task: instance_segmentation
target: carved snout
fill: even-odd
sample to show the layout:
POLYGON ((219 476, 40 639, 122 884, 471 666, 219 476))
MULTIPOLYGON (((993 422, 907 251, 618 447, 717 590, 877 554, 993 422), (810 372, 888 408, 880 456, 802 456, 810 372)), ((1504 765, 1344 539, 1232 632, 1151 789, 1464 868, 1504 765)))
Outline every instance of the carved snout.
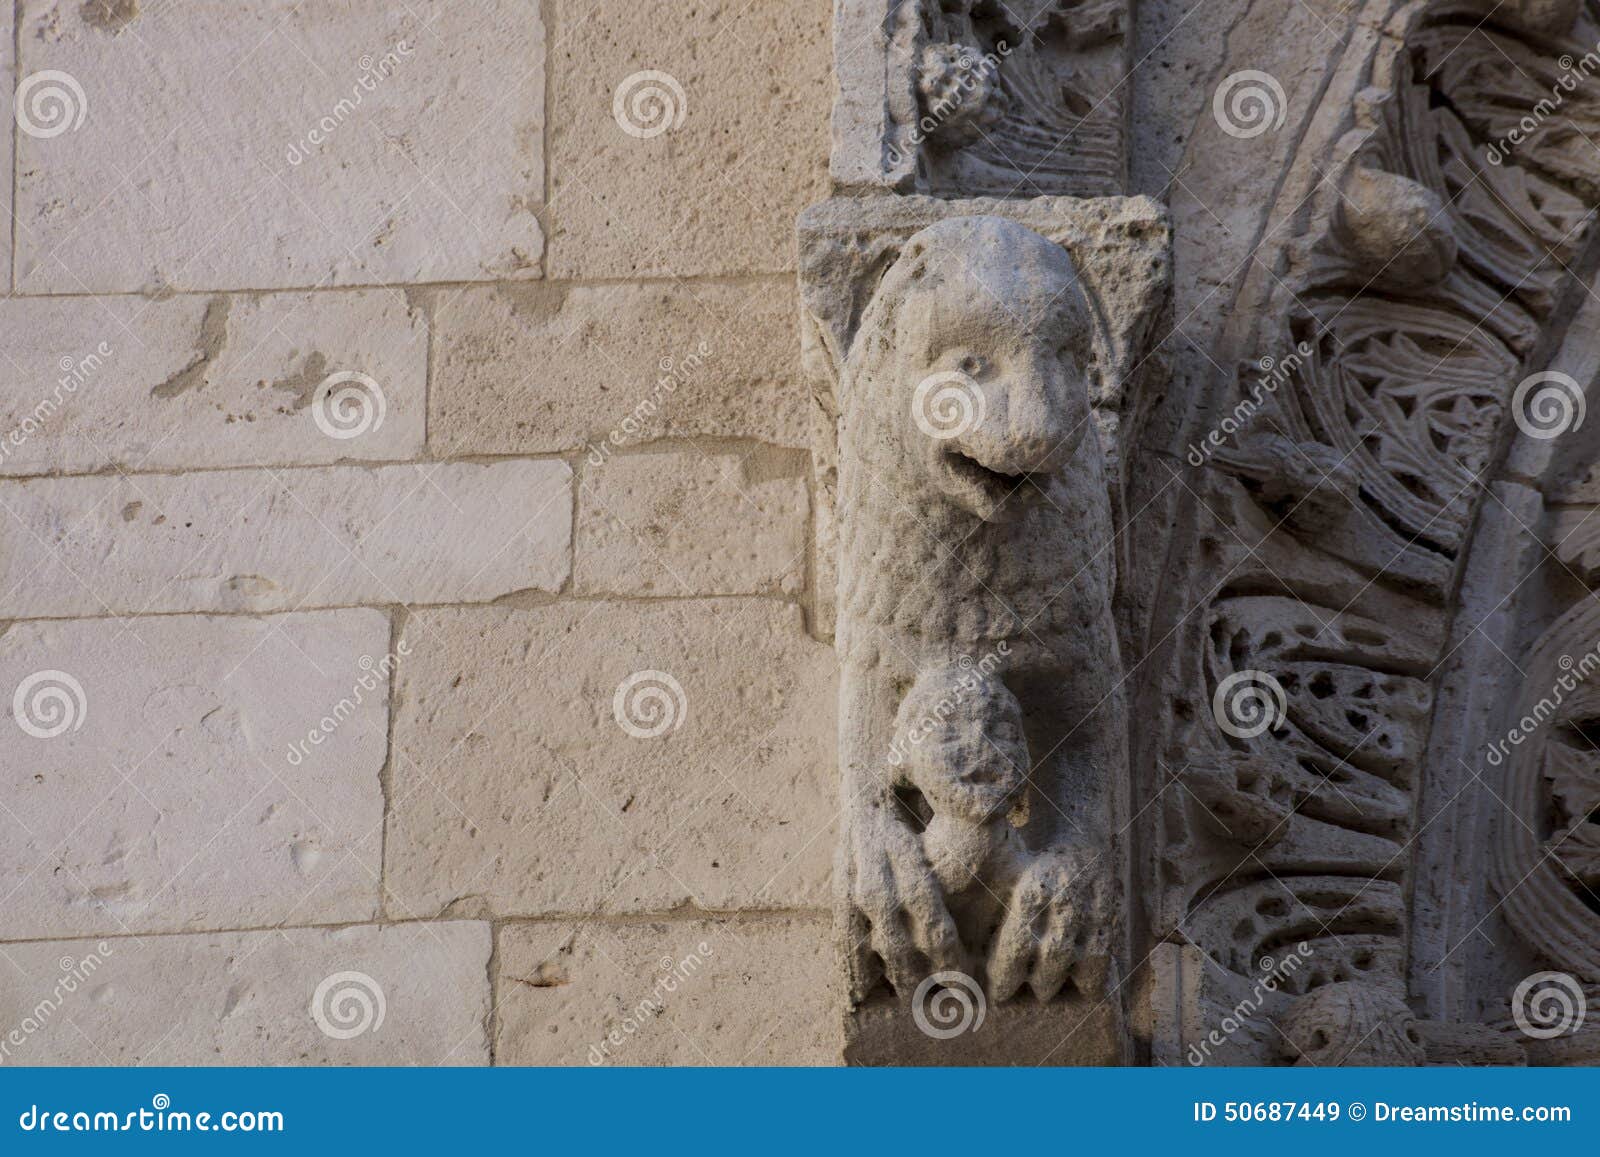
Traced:
POLYGON ((949 448, 996 474, 1015 477, 1054 472, 1064 468, 1074 454, 1086 428, 1087 405, 1067 406, 1035 390, 1006 390, 984 387, 987 395, 984 420, 950 442, 949 448))

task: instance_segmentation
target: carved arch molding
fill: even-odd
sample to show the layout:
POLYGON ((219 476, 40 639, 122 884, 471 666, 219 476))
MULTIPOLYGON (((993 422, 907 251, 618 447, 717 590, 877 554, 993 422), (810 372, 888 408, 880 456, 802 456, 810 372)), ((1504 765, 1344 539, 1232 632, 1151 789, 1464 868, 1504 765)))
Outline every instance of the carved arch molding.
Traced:
MULTIPOLYGON (((817 403, 819 633, 839 648, 841 811, 836 941, 849 992, 845 1055, 854 1063, 1584 1063, 1600 1060, 1600 1023, 1527 1033, 1526 977, 1555 972, 1566 1005, 1600 998, 1600 506, 1600 425, 1581 422, 1600 367, 1595 210, 1600 201, 1600 7, 1588 0, 1368 0, 1343 6, 1337 50, 1297 64, 1277 133, 1241 131, 1207 101, 1188 147, 1200 196, 1236 167, 1254 185, 1226 246, 1129 187, 1130 0, 837 0, 833 198, 799 221, 803 348, 817 403)), ((1237 44, 1215 82, 1272 72, 1237 44)))

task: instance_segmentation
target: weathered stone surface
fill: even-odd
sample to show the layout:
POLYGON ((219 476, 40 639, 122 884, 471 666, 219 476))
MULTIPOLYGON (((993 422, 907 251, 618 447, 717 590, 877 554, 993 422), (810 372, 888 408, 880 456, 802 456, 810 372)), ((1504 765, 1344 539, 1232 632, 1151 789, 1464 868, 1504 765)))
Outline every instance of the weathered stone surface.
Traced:
POLYGON ((1152 1060, 1170 1063, 1433 1063, 1536 1056, 1530 1020, 1568 1013, 1553 1033, 1575 1033, 1600 950, 1593 907, 1595 762, 1585 729, 1594 712, 1593 602, 1575 540, 1539 501, 1579 475, 1562 466, 1593 378, 1591 287, 1578 283, 1600 189, 1589 133, 1600 123, 1600 101, 1567 71, 1600 36, 1591 11, 1526 0, 1499 12, 1374 0, 1272 9, 1241 3, 1154 16, 1145 27, 1184 44, 1163 54, 1171 76, 1141 89, 1142 181, 1171 185, 1182 340, 1143 494, 1169 486, 1177 501, 1145 518, 1126 581, 1153 613, 1139 630, 1162 643, 1141 683, 1134 739, 1135 875, 1150 885, 1155 961, 1152 1060), (1262 978, 1294 946, 1307 963, 1293 982, 1263 1000, 1262 978), (1181 122, 1169 112, 1179 86, 1201 90, 1181 122), (1503 1052, 1473 1043, 1488 1034, 1513 1043, 1503 1052))
MULTIPOLYGON (((1136 214, 1143 205, 1051 202, 1058 238, 1030 228, 990 202, 913 203, 848 237, 848 202, 836 199, 810 214, 801 229, 812 362, 825 373, 838 417, 838 645, 841 656, 839 759, 844 783, 838 939, 849 974, 849 1053, 868 1063, 925 1059, 928 1006, 958 989, 974 1015, 986 1000, 1002 1007, 1027 988, 1053 1041, 1069 1040, 1052 1064, 1116 1064, 1124 1058, 1114 986, 1128 886, 1111 834, 1122 826, 1120 784, 1127 774, 1127 722, 1113 601, 1114 522, 1093 390, 1122 376, 1111 334, 1138 332, 1141 311, 1159 310, 1159 300, 1114 312, 1077 255, 1112 245, 1106 219, 1136 214), (932 219, 909 229, 912 213, 932 219)), ((987 1058, 988 1041, 1007 1034, 945 1047, 944 1063, 987 1058)))
POLYGON ((533 213, 542 197, 543 35, 538 0, 495 0, 467 5, 435 0, 399 7, 376 0, 306 6, 283 0, 146 5, 121 24, 98 17, 94 6, 30 0, 22 6, 22 71, 61 70, 77 78, 88 106, 81 128, 47 139, 19 137, 17 284, 23 291, 74 292, 288 287, 536 276, 542 233, 533 213))
MULTIPOLYGON (((8 127, 15 123, 14 91, 22 79, 15 67, 15 4, 11 9, 0 12, 0 76, 6 77, 8 82, 0 85, 0 123, 8 127)), ((8 131, 0 135, 0 160, 5 172, 14 172, 14 133, 8 131)), ((13 253, 11 230, 0 230, 0 269, 11 270, 13 253)), ((8 221, 12 219, 12 188, 9 183, 0 181, 0 209, 8 221)), ((6 286, 11 287, 11 279, 8 274, 4 279, 6 286)))
POLYGON ((1588 1063, 1600 1056, 1593 1011, 1600 968, 1600 755, 1600 489, 1594 230, 1600 90, 1587 85, 1600 10, 1579 0, 1206 0, 786 0, 637 5, 607 0, 291 4, 290 0, 23 0, 0 11, 0 56, 21 51, 0 103, 44 77, 77 102, 57 135, 23 122, 50 110, 29 100, 0 146, 22 145, 0 343, 0 703, 73 706, 86 725, 47 739, 0 718, 0 876, 0 1016, 38 1019, 55 989, 14 994, 15 978, 78 968, 100 946, 154 951, 68 1022, 68 1003, 0 1046, 0 1060, 317 1060, 470 1058, 570 1062, 813 1060, 853 1063, 1588 1063), (376 706, 343 721, 297 765, 266 750, 320 696, 349 698, 351 656, 407 638, 389 768, 376 706), (347 1043, 306 1032, 315 982, 352 967, 384 981, 389 1025, 347 1043), (371 375, 387 406, 381 431, 314 438, 318 381, 341 370, 371 375), (821 195, 829 17, 836 51, 834 198, 791 221, 821 195), (400 1016, 389 960, 425 977, 420 1020, 400 1016), (510 921, 455 956, 434 939, 488 915, 510 921), (376 851, 336 814, 342 802, 387 844, 389 877, 379 908, 376 851), (991 420, 952 433, 968 378, 991 420), (550 472, 552 520, 541 525, 524 470, 550 472), (801 274, 804 386, 793 365, 794 264, 801 274), (550 22, 552 122, 545 142, 541 20, 550 22), (839 922, 821 918, 836 826, 839 922), (977 245, 952 236, 950 216, 988 217, 977 245), (546 283, 536 215, 556 230, 546 283), (835 666, 848 691, 832 751, 835 666))
POLYGON ((435 314, 435 352, 429 435, 437 454, 582 452, 602 462, 618 451, 660 437, 711 436, 748 437, 789 448, 806 446, 809 399, 796 367, 792 346, 796 322, 795 288, 786 278, 575 286, 537 283, 440 291, 435 314))
POLYGON ((451 908, 511 915, 664 910, 689 900, 709 910, 825 904, 837 803, 832 769, 832 655, 804 634, 798 609, 759 599, 645 604, 574 603, 525 610, 508 608, 422 610, 409 616, 403 636, 413 652, 400 667, 386 880, 395 910, 423 917, 451 908))
POLYGON ((581 479, 575 585, 579 593, 678 596, 702 594, 798 593, 804 585, 808 500, 803 457, 758 449, 744 453, 709 455, 700 451, 636 454, 613 458, 599 466, 586 465, 581 479))
POLYGON ((62 940, 5 946, 0 983, 0 1022, 10 1034, 0 1039, 0 1056, 6 1063, 64 1065, 460 1065, 488 1063, 490 927, 482 922, 441 922, 322 930, 314 928, 99 940, 62 940))
POLYGON ((622 0, 560 0, 555 6, 552 63, 550 270, 554 277, 613 277, 768 272, 793 268, 792 222, 802 206, 827 193, 827 120, 832 91, 827 0, 780 0, 756 5, 717 0, 689 11, 622 0), (645 75, 664 72, 672 82, 645 75))
POLYGON ((500 463, 227 471, 171 476, 84 477, 0 482, 0 616, 28 617, 205 610, 270 610, 347 604, 483 601, 520 589, 556 590, 569 575, 570 469, 559 461, 509 461, 500 463))
POLYGON ((759 921, 692 921, 612 925, 512 924, 500 930, 496 1063, 524 1065, 815 1065, 838 1063, 839 992, 824 918, 772 917, 759 921))
POLYGON ((367 609, 266 617, 173 617, 14 624, 0 639, 0 690, 10 708, 0 749, 0 889, 7 895, 4 937, 19 939, 370 919, 376 913, 383 801, 379 778, 387 751, 389 616, 367 609))
POLYGON ((418 456, 423 448, 428 337, 424 315, 395 291, 341 291, 307 294, 5 299, 0 307, 0 474, 85 473, 106 469, 153 470, 219 466, 314 464, 346 459, 389 460, 418 456), (330 400, 341 384, 324 381, 339 373, 363 373, 370 418, 353 408, 347 419, 330 400))

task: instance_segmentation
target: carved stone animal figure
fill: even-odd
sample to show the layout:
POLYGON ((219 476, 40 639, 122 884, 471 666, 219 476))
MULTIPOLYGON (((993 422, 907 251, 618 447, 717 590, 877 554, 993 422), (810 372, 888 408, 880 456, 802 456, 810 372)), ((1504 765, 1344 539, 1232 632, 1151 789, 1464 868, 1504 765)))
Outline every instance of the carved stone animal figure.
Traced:
POLYGON ((1115 915, 1099 906, 1100 881, 1117 876, 1109 835, 1125 777, 1126 731, 1112 616, 1112 527, 1100 446, 1089 407, 1093 318, 1070 257, 1061 247, 1012 220, 982 216, 942 220, 909 238, 866 305, 840 374, 840 553, 841 753, 846 831, 839 868, 854 1000, 863 1001, 885 979, 902 998, 933 971, 962 968, 966 956, 946 896, 896 795, 887 759, 900 702, 923 670, 955 664, 984 666, 1015 693, 1034 762, 1022 793, 1020 835, 1031 850, 1060 849, 1085 866, 1069 886, 1014 909, 1017 933, 1004 939, 1015 958, 992 967, 991 978, 1036 975, 1035 991, 1051 986, 1036 966, 1055 950, 1037 935, 1059 917, 1078 927, 1113 929, 1115 915))

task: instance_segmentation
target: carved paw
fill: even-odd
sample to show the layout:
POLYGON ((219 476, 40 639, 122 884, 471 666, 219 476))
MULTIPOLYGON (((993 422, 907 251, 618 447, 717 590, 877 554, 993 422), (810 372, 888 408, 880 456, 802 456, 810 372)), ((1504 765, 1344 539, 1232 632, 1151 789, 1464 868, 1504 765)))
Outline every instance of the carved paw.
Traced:
POLYGON ((957 928, 916 834, 890 817, 874 814, 856 822, 850 843, 854 869, 851 884, 851 999, 859 1005, 884 974, 897 993, 908 998, 928 975, 942 971, 967 971, 967 963, 957 928))
POLYGON ((1269 761, 1260 757, 1229 753, 1221 756, 1214 762, 1196 762, 1184 772, 1184 782, 1202 806, 1209 826, 1219 835, 1247 847, 1265 847, 1276 843, 1288 833, 1293 797, 1289 778, 1269 761))
POLYGON ((990 995, 997 1003, 1011 999, 1025 984, 1040 1003, 1051 1000, 1070 979, 1079 991, 1096 995, 1105 988, 1110 948, 1110 913, 1105 884, 1110 865, 1105 855, 1073 851, 1044 855, 1032 863, 1014 887, 1005 916, 991 948, 987 971, 990 995))

